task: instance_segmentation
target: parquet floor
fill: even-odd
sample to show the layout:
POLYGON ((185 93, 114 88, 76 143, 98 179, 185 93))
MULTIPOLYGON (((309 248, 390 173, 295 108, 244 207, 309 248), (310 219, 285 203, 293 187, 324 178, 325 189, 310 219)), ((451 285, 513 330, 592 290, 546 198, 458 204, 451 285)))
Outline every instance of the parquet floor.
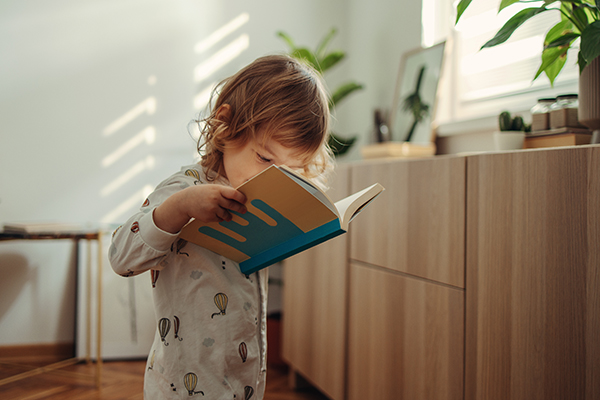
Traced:
MULTIPOLYGON (((100 389, 95 388, 93 377, 95 365, 77 364, 56 371, 45 373, 0 386, 0 400, 41 400, 143 400, 142 390, 145 361, 112 361, 103 363, 102 384, 100 389), (65 371, 78 373, 77 377, 66 375, 65 371)), ((266 392, 264 400, 327 400, 327 398, 314 389, 299 391, 291 390, 288 385, 287 371, 281 367, 269 367, 266 392)), ((0 364, 0 379, 13 375, 17 369, 0 364)))

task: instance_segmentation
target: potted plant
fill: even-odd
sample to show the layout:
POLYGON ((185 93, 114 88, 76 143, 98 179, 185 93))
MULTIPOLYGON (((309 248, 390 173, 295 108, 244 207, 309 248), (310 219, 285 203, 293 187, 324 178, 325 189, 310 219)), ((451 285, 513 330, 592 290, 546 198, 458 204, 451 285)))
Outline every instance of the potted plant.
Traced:
MULTIPOLYGON (((290 49, 290 55, 295 58, 304 60, 322 74, 337 64, 345 58, 346 53, 339 50, 328 52, 327 48, 331 40, 337 32, 334 27, 320 42, 315 51, 312 51, 305 47, 298 47, 294 42, 289 35, 281 31, 276 34, 283 39, 290 49)), ((330 111, 342 100, 352 93, 363 88, 362 84, 351 81, 341 85, 335 90, 332 93, 329 105, 330 111)), ((344 138, 330 131, 329 145, 333 152, 337 156, 346 153, 351 147, 357 138, 356 136, 349 138, 344 138)))
MULTIPOLYGON (((580 40, 578 56, 578 62, 580 74, 579 81, 579 122, 595 131, 595 137, 600 137, 600 5, 600 0, 545 0, 541 6, 526 8, 516 12, 490 40, 483 45, 482 49, 496 46, 505 42, 519 26, 534 16, 550 11, 561 13, 561 20, 549 29, 545 38, 540 67, 535 76, 534 81, 543 71, 550 81, 551 85, 564 66, 567 59, 567 52, 574 44, 576 40, 580 40)), ((457 6, 456 24, 472 0, 460 0, 457 6)), ((527 0, 501 0, 499 6, 500 11, 516 3, 532 3, 527 0)))
POLYGON ((523 148, 525 133, 529 131, 531 127, 531 125, 526 124, 520 115, 516 115, 512 117, 510 111, 504 111, 499 114, 498 119, 499 131, 494 132, 494 142, 497 150, 511 150, 523 148))

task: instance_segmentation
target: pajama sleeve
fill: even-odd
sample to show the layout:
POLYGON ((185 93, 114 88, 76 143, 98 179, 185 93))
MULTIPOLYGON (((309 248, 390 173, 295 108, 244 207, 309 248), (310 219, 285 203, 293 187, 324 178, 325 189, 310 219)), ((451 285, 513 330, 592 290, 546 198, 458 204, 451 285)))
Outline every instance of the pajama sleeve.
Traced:
POLYGON ((163 231, 155 225, 153 218, 153 211, 169 197, 177 192, 195 184, 194 179, 182 173, 177 173, 161 183, 152 194, 150 194, 137 213, 133 215, 113 233, 112 241, 109 251, 109 260, 114 271, 118 274, 124 276, 133 276, 151 269, 163 269, 161 263, 170 253, 171 247, 177 238, 177 234, 173 234, 163 231))

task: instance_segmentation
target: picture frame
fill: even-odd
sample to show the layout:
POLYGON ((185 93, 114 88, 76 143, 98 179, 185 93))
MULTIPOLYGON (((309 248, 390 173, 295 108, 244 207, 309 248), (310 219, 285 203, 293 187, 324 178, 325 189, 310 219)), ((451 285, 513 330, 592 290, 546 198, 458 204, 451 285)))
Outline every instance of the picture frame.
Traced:
POLYGON ((403 54, 400 65, 395 88, 392 105, 390 110, 389 125, 391 132, 391 141, 406 142, 419 145, 429 145, 435 141, 435 130, 432 125, 435 118, 438 97, 437 92, 443 68, 446 41, 444 41, 428 48, 417 48, 403 54))

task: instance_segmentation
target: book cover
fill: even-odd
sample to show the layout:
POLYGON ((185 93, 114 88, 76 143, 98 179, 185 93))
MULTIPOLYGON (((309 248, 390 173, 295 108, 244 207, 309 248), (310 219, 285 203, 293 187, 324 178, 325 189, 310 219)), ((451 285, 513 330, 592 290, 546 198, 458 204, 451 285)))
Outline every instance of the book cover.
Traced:
POLYGON ((222 255, 238 263, 243 273, 249 274, 348 231, 348 224, 361 210, 385 189, 377 183, 335 203, 320 189, 287 167, 273 165, 243 184, 237 189, 246 195, 248 212, 242 215, 234 212, 232 221, 206 223, 196 220, 190 221, 182 230, 179 237, 222 255))

